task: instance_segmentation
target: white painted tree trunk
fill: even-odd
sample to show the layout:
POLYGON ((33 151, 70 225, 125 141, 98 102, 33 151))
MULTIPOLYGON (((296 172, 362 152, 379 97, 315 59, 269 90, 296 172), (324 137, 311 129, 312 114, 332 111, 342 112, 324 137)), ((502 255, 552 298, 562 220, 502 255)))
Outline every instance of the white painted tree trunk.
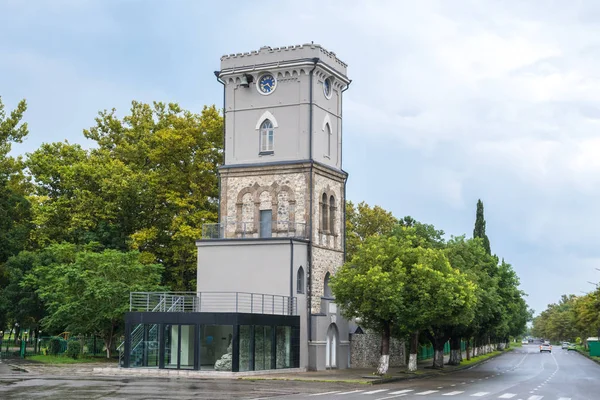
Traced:
POLYGON ((460 359, 460 350, 455 349, 451 349, 450 352, 449 364, 452 365, 459 365, 461 360, 460 359))
POLYGON ((380 375, 384 375, 387 373, 389 366, 389 355, 381 355, 377 372, 380 375))
POLYGON ((417 371, 417 354, 409 354, 408 371, 412 372, 417 371))
POLYGON ((443 351, 437 350, 435 350, 434 353, 434 360, 433 367, 436 368, 443 368, 444 360, 444 355, 443 351))

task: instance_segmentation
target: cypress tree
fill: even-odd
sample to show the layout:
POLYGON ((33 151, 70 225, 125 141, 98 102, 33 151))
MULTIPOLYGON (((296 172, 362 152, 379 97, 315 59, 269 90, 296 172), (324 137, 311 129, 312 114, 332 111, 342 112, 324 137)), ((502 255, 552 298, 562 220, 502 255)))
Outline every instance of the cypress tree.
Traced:
POLYGON ((477 203, 476 219, 473 234, 473 238, 482 238, 484 247, 487 253, 491 255, 491 251, 490 244, 489 240, 486 234, 486 222, 484 216, 484 209, 482 201, 479 199, 477 203))

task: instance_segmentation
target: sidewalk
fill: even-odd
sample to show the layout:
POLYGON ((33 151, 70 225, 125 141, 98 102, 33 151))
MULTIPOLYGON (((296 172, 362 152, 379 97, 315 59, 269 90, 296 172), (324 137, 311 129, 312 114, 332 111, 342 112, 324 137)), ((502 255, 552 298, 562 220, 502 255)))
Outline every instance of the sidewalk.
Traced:
MULTIPOLYGON (((444 365, 443 370, 435 370, 431 368, 433 360, 429 359, 418 361, 418 371, 411 373, 406 371, 406 367, 392 367, 384 377, 375 375, 376 368, 357 368, 317 371, 303 371, 299 369, 285 370, 275 373, 256 371, 245 373, 228 373, 209 371, 142 369, 122 369, 115 365, 108 365, 104 363, 70 364, 40 364, 18 359, 4 360, 5 363, 11 365, 29 373, 43 375, 96 376, 124 376, 178 378, 229 379, 317 381, 362 384, 377 384, 401 380, 416 379, 445 374, 469 368, 502 354, 502 352, 496 352, 466 363, 466 357, 463 352, 463 363, 458 366, 444 365)), ((448 362, 449 356, 444 356, 444 363, 448 362)))

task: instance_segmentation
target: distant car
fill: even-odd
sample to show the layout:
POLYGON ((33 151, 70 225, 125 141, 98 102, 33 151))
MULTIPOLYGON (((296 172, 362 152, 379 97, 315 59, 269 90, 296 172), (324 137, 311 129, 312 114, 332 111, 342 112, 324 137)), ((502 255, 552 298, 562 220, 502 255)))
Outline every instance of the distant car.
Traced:
POLYGON ((528 340, 524 339, 524 341, 523 339, 521 343, 523 344, 527 344, 530 342, 528 340))
POLYGON ((564 349, 568 349, 568 348, 570 344, 569 342, 562 342, 562 344, 561 348, 564 349))
POLYGON ((546 351, 550 353, 552 352, 552 345, 548 343, 544 343, 540 345, 540 353, 546 351))

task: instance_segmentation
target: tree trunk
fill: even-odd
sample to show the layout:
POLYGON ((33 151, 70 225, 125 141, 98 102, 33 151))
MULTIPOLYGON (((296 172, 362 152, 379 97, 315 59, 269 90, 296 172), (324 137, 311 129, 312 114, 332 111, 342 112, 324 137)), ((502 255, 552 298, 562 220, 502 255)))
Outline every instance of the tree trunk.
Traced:
POLYGON ((471 346, 470 348, 471 343, 471 339, 469 337, 466 342, 466 356, 467 360, 470 360, 471 358, 471 352, 470 354, 471 346))
POLYGON ((418 347, 419 343, 418 340, 419 334, 418 330, 411 334, 410 343, 410 349, 408 367, 408 371, 411 372, 417 371, 418 365, 417 366, 418 347))
POLYGON ((460 337, 452 337, 450 340, 450 355, 448 365, 459 365, 461 361, 461 344, 460 337))
POLYGON ((433 345, 434 349, 433 368, 436 369, 443 369, 444 361, 444 346, 446 341, 448 340, 449 336, 442 331, 427 333, 427 335, 433 345))
POLYGON ((382 333, 381 355, 377 372, 380 375, 384 375, 387 373, 389 366, 389 355, 390 333, 390 326, 388 322, 384 326, 382 333))

